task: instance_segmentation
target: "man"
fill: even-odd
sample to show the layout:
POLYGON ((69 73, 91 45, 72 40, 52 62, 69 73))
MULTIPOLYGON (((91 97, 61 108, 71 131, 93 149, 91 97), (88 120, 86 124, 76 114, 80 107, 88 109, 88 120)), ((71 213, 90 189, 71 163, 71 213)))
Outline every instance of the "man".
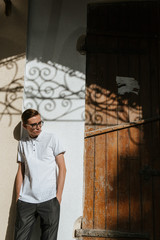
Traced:
POLYGON ((23 126, 27 131, 27 136, 22 138, 19 143, 18 158, 19 165, 16 178, 16 190, 17 212, 15 227, 15 240, 29 240, 31 235, 32 227, 38 216, 40 217, 41 236, 41 240, 56 240, 58 228, 60 206, 65 179, 66 171, 64 156, 64 150, 56 136, 50 133, 42 131, 43 122, 39 113, 33 109, 28 109, 22 113, 22 120, 23 126), (56 175, 58 165, 58 178, 56 175))

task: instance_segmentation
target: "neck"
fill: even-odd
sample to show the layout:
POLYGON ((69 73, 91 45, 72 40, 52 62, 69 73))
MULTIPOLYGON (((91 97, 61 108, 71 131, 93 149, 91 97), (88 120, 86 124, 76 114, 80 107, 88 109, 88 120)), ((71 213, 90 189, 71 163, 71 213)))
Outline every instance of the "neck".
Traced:
POLYGON ((37 138, 38 136, 39 135, 35 136, 30 136, 29 134, 30 138, 37 138))

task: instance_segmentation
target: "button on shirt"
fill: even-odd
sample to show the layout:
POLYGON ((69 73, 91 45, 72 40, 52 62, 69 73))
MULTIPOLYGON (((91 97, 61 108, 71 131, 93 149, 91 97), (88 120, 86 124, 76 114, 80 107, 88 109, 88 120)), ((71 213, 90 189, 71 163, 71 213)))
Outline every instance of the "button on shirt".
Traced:
POLYGON ((65 152, 57 137, 51 133, 41 132, 39 136, 35 139, 28 136, 25 137, 19 141, 18 156, 18 162, 22 162, 25 166, 25 170, 24 179, 21 187, 19 199, 26 202, 33 203, 38 203, 42 202, 47 201, 55 197, 56 197, 56 177, 57 167, 55 157, 60 154, 65 152))

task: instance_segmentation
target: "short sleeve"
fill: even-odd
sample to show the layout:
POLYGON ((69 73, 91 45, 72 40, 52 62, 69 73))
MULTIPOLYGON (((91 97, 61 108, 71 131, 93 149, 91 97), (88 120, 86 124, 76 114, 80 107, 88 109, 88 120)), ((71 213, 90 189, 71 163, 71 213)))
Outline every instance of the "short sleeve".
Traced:
POLYGON ((22 149, 22 145, 21 141, 19 141, 18 148, 18 154, 17 161, 20 162, 24 162, 24 155, 22 149))
POLYGON ((57 136, 54 135, 52 139, 53 149, 54 156, 56 156, 62 153, 65 153, 65 150, 57 136))

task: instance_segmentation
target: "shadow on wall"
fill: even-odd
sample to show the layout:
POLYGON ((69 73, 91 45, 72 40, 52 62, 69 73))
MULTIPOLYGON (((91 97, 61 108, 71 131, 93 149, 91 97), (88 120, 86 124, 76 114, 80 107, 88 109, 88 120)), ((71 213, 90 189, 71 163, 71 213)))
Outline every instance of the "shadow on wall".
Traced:
MULTIPOLYGON (((36 58, 40 61, 45 62, 43 63, 48 63, 48 61, 55 62, 59 63, 72 69, 75 69, 79 71, 84 73, 85 67, 85 61, 84 56, 80 56, 80 55, 76 50, 76 46, 77 40, 81 35, 86 33, 86 29, 80 25, 83 23, 79 23, 78 26, 72 27, 72 25, 68 19, 71 19, 72 11, 75 11, 71 7, 68 13, 66 9, 63 13, 62 6, 65 1, 62 0, 56 1, 49 0, 47 6, 44 1, 40 1, 36 0, 30 4, 29 15, 29 20, 28 39, 29 39, 27 51, 27 57, 28 61, 32 61, 36 58), (65 15, 64 16, 66 20, 62 23, 61 15, 65 15), (67 32, 65 27, 63 32, 64 24, 67 25, 67 32)), ((76 14, 75 12, 73 16, 76 14)), ((73 20, 74 21, 74 16, 73 20)))
POLYGON ((44 121, 68 121, 73 122, 80 121, 84 121, 85 90, 85 75, 78 71, 73 70, 68 67, 55 63, 51 62, 47 64, 36 60, 34 60, 27 63, 26 68, 26 77, 24 91, 24 109, 31 108, 37 109, 40 113, 44 121))
POLYGON ((16 196, 15 192, 16 193, 15 181, 14 184, 12 196, 11 204, 9 212, 8 222, 8 226, 7 227, 5 240, 10 240, 14 239, 14 229, 15 225, 16 213, 16 204, 15 202, 16 196))
MULTIPOLYGON (((15 200, 16 198, 16 180, 15 178, 14 185, 12 195, 11 205, 10 207, 8 221, 8 225, 7 227, 5 240, 10 240, 14 239, 15 224, 16 218, 16 204, 15 200)), ((40 238, 40 223, 39 218, 38 218, 33 228, 33 230, 31 240, 39 240, 40 238)), ((21 136, 21 122, 19 122, 15 127, 13 133, 14 139, 18 141, 20 140, 21 136)))
MULTIPOLYGON (((26 51, 26 32, 27 20, 28 6, 28 2, 27 0, 21 1, 22 0, 18 0, 16 1, 12 1, 12 10, 9 15, 10 16, 5 17, 5 3, 9 5, 9 1, 1 1, 0 6, 0 19, 1 17, 0 26, 1 31, 0 34, 0 46, 4 47, 1 47, 0 56, 0 60, 9 57, 19 54, 26 51)), ((9 13, 8 10, 7 13, 9 13)))
MULTIPOLYGON (((15 179, 14 183, 12 195, 10 210, 9 209, 8 225, 7 227, 5 240, 12 240, 14 235, 14 231, 16 216, 16 205, 15 201, 16 197, 16 181, 15 179)), ((13 132, 13 136, 15 140, 19 141, 20 140, 21 130, 21 122, 19 122, 15 127, 13 132)))
POLYGON ((28 39, 29 39, 27 51, 27 58, 30 62, 32 60, 36 57, 38 60, 42 60, 43 62, 47 62, 48 60, 52 60, 52 59, 55 54, 56 46, 55 48, 57 34, 59 25, 61 10, 61 6, 63 2, 63 0, 56 1, 50 0, 48 0, 47 5, 44 0, 41 1, 37 0, 33 1, 29 0, 29 19, 28 26, 29 24, 28 33, 28 39))
POLYGON ((86 32, 85 28, 77 28, 76 30, 71 33, 65 41, 62 48, 59 58, 57 61, 63 65, 65 66, 69 66, 71 69, 75 69, 85 74, 85 56, 81 55, 80 54, 80 53, 76 51, 76 47, 77 41, 79 38, 81 36, 86 33, 86 32), (76 59, 76 61, 73 61, 73 59, 76 59))
POLYGON ((0 61, 0 74, 1 72, 0 79, 1 84, 0 89, 0 121, 1 121, 3 117, 7 115, 9 123, 8 122, 9 127, 11 125, 13 116, 16 116, 21 114, 22 96, 23 91, 24 69, 25 54, 19 54, 19 55, 0 61))

